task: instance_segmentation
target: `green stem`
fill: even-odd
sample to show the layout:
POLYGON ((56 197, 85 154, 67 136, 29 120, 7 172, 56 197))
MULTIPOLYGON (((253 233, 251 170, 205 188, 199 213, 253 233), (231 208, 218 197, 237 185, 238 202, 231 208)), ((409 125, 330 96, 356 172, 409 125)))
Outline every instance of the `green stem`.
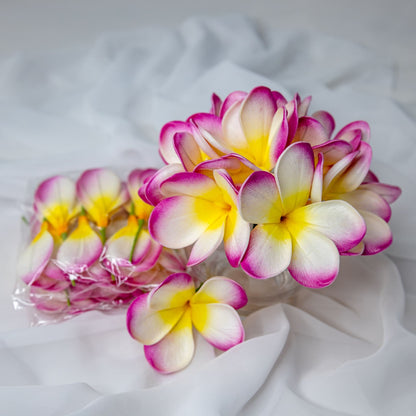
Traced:
POLYGON ((102 227, 100 228, 99 229, 100 237, 103 244, 104 246, 106 239, 106 227, 102 227))
POLYGON ((143 219, 139 219, 138 224, 138 228, 134 238, 132 247, 129 258, 129 261, 132 262, 133 257, 135 248, 138 240, 139 235, 143 227, 144 221, 143 219))
POLYGON ((28 219, 24 216, 21 217, 21 218, 23 222, 27 225, 29 225, 29 223, 28 219))
POLYGON ((196 288, 195 292, 198 292, 199 290, 202 286, 204 282, 201 282, 197 288, 196 288))
POLYGON ((130 207, 130 211, 129 214, 131 215, 135 215, 135 209, 134 202, 132 202, 130 207))
POLYGON ((65 291, 67 304, 69 306, 71 306, 71 303, 69 295, 67 288, 65 291))

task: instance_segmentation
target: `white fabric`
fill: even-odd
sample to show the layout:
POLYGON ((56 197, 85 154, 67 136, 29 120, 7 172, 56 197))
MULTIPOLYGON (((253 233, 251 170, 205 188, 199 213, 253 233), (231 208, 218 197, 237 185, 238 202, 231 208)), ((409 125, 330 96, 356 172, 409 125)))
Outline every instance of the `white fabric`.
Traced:
POLYGON ((355 44, 325 36, 267 30, 259 34, 252 22, 237 16, 213 19, 193 18, 174 31, 154 27, 123 35, 103 37, 91 50, 15 57, 0 66, 0 215, 2 277, 0 281, 0 414, 5 415, 195 415, 413 415, 416 408, 416 275, 416 219, 411 208, 415 201, 416 152, 415 147, 415 123, 391 99, 393 72, 390 63, 355 44), (190 367, 179 373, 165 377, 154 372, 145 361, 141 346, 131 339, 125 328, 125 313, 88 313, 61 324, 31 328, 27 311, 13 311, 11 296, 15 282, 15 264, 21 245, 21 215, 37 182, 47 176, 107 165, 124 174, 131 168, 161 166, 157 151, 158 130, 169 120, 182 119, 195 112, 209 110, 212 91, 223 97, 234 89, 248 90, 261 83, 291 96, 297 91, 303 96, 313 94, 312 111, 325 108, 335 116, 338 128, 357 119, 367 120, 372 128, 373 168, 382 181, 402 186, 403 195, 394 205, 391 226, 396 242, 385 254, 362 258, 342 258, 340 275, 333 285, 323 290, 301 290, 294 304, 274 304, 245 318, 246 342, 220 355, 199 337, 196 355, 190 367))

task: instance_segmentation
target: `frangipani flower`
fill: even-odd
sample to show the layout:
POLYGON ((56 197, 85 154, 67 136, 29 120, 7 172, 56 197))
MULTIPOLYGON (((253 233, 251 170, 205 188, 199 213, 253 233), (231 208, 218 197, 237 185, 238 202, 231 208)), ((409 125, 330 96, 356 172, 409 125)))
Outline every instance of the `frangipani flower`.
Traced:
POLYGON ((235 310, 244 306, 247 302, 247 297, 241 286, 232 280, 222 277, 213 277, 208 279, 197 292, 192 277, 185 273, 177 273, 170 276, 162 283, 150 292, 139 296, 130 306, 127 315, 127 327, 131 336, 143 344, 146 358, 155 369, 163 373, 170 373, 180 370, 188 365, 193 357, 195 348, 192 327, 194 326, 209 343, 220 350, 226 350, 242 342, 244 338, 244 330, 238 314, 235 310))
POLYGON ((114 212, 129 200, 129 195, 126 185, 120 181, 119 177, 110 170, 102 168, 103 169, 93 169, 85 171, 78 180, 76 184, 77 195, 83 207, 99 228, 104 229, 108 224, 109 219, 114 212))
POLYGON ((106 243, 100 260, 103 267, 111 273, 116 279, 118 285, 137 274, 151 269, 156 263, 162 248, 159 243, 153 240, 147 229, 147 221, 154 206, 148 204, 140 197, 138 192, 140 187, 147 183, 157 171, 154 169, 145 169, 147 170, 136 169, 129 174, 127 184, 127 188, 130 195, 131 203, 129 209, 130 214, 126 225, 115 232, 106 243))
POLYGON ((344 252, 347 254, 375 254, 387 248, 392 242, 392 234, 388 222, 391 216, 391 209, 389 204, 398 198, 400 194, 400 189, 386 184, 382 184, 378 182, 363 184, 369 172, 372 154, 371 146, 366 141, 360 141, 358 149, 342 158, 329 169, 323 178, 322 200, 344 200, 356 208, 363 218, 366 224, 366 233, 361 243, 351 251, 344 252))
POLYGON ((39 278, 47 265, 54 249, 54 240, 52 236, 48 231, 48 224, 45 220, 41 225, 40 231, 38 233, 27 248, 22 253, 19 258, 17 266, 17 271, 18 277, 24 281, 28 285, 30 285, 39 278))
POLYGON ((53 235, 58 236, 65 235, 68 229, 69 222, 78 214, 80 208, 76 198, 76 191, 74 182, 68 178, 61 176, 54 176, 42 182, 36 190, 34 200, 34 211, 39 222, 47 221, 49 225, 49 230, 53 235))
MULTIPOLYGON (((296 105, 293 100, 289 106, 278 106, 279 102, 271 90, 265 87, 258 87, 253 90, 243 99, 233 101, 231 106, 226 110, 222 118, 222 136, 204 135, 211 146, 223 154, 236 153, 244 157, 260 169, 268 171, 272 169, 276 163, 278 158, 285 148, 290 137, 289 130, 289 118, 295 120, 297 125, 296 105)), ((202 116, 198 119, 194 116, 193 118, 199 128, 203 127, 201 122, 202 116)))
MULTIPOLYGON (((210 113, 197 113, 189 117, 186 122, 174 121, 166 124, 161 130, 159 151, 166 164, 180 165, 184 171, 192 172, 205 162, 218 159, 227 156, 236 156, 259 169, 270 170, 274 167, 278 157, 294 136, 298 125, 298 112, 304 115, 307 110, 310 100, 301 101, 298 95, 289 102, 278 92, 265 87, 257 87, 249 93, 238 91, 229 94, 223 102, 214 94, 213 99, 213 105, 210 113)), ((314 122, 322 128, 320 122, 314 122)))
POLYGON ((147 203, 139 196, 138 192, 141 186, 146 182, 157 172, 156 169, 149 169, 143 170, 139 169, 135 169, 129 174, 127 182, 127 188, 132 202, 133 210, 131 213, 135 215, 138 218, 147 221, 153 208, 153 206, 147 203))
MULTIPOLYGON (((173 121, 166 124, 161 131, 159 145, 159 152, 163 160, 168 164, 181 164, 185 171, 191 171, 200 163, 210 159, 219 157, 220 154, 208 144, 201 131, 196 127, 194 123, 189 120, 185 122, 179 121, 173 121)), ((221 134, 221 123, 219 119, 209 114, 205 115, 209 119, 207 128, 214 126, 215 135, 221 134), (209 122, 213 119, 214 123, 209 122)))
POLYGON ((101 257, 101 262, 105 268, 118 278, 118 283, 122 282, 135 273, 149 270, 154 266, 162 249, 159 243, 153 240, 148 231, 143 228, 144 220, 138 220, 136 216, 130 215, 126 226, 122 228, 110 237, 107 241, 101 257))
POLYGON ((287 268, 297 282, 309 287, 322 287, 331 283, 338 274, 339 264, 339 251, 344 252, 357 245, 365 235, 365 225, 363 219, 353 207, 344 201, 330 201, 308 204, 314 177, 314 156, 311 146, 307 143, 297 142, 288 147, 278 160, 274 175, 267 172, 254 172, 241 187, 239 202, 242 216, 245 220, 258 225, 252 230, 249 244, 241 264, 244 271, 255 278, 267 278, 279 274, 287 268))
POLYGON ((100 238, 90 225, 85 215, 80 215, 78 218, 78 224, 74 231, 69 236, 66 240, 65 239, 57 251, 56 260, 56 264, 65 272, 71 275, 71 279, 84 272, 99 258, 103 248, 102 242, 100 238))
POLYGON ((188 267, 203 261, 218 248, 222 241, 224 241, 224 247, 228 260, 233 267, 237 267, 248 243, 249 235, 249 224, 242 219, 237 207, 237 192, 228 173, 220 169, 213 172, 214 180, 199 173, 179 173, 164 181, 161 185, 161 193, 170 197, 161 201, 154 209, 149 220, 149 230, 153 238, 165 247, 177 249, 194 244, 188 262, 188 267))
POLYGON ((165 198, 160 189, 161 185, 165 180, 169 178, 175 174, 184 172, 183 166, 177 162, 173 164, 169 164, 161 168, 152 176, 146 181, 143 184, 139 189, 139 194, 142 200, 147 203, 154 206, 158 204, 161 200, 165 198))

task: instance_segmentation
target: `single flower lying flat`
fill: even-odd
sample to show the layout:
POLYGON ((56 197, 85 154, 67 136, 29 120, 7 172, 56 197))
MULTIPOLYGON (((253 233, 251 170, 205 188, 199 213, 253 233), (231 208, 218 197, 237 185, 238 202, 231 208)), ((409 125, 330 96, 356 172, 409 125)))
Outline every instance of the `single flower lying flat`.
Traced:
POLYGON ((150 292, 139 296, 131 305, 127 314, 127 325, 129 332, 133 338, 145 345, 144 349, 146 358, 155 369, 163 373, 170 373, 180 370, 188 365, 194 356, 194 348, 193 325, 209 343, 221 350, 227 350, 244 340, 244 331, 239 315, 235 310, 244 306, 247 302, 247 297, 241 286, 232 280, 222 277, 213 277, 209 279, 196 292, 193 278, 187 273, 177 273, 171 275, 161 284, 150 292))

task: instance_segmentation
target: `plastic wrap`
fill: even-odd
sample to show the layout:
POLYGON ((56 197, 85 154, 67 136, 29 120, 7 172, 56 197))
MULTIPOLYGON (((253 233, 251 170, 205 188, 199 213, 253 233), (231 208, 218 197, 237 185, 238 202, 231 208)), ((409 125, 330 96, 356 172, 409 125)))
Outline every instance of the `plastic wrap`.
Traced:
POLYGON ((108 310, 128 304, 140 294, 153 288, 173 272, 185 270, 186 258, 179 252, 163 248, 152 239, 147 229, 147 222, 151 209, 137 194, 139 186, 155 171, 151 169, 131 171, 125 182, 110 169, 92 169, 84 172, 76 178, 58 175, 43 180, 31 195, 22 217, 24 223, 22 237, 23 243, 17 266, 17 281, 14 293, 14 308, 31 308, 33 312, 32 324, 39 325, 62 321, 89 310, 108 310))

